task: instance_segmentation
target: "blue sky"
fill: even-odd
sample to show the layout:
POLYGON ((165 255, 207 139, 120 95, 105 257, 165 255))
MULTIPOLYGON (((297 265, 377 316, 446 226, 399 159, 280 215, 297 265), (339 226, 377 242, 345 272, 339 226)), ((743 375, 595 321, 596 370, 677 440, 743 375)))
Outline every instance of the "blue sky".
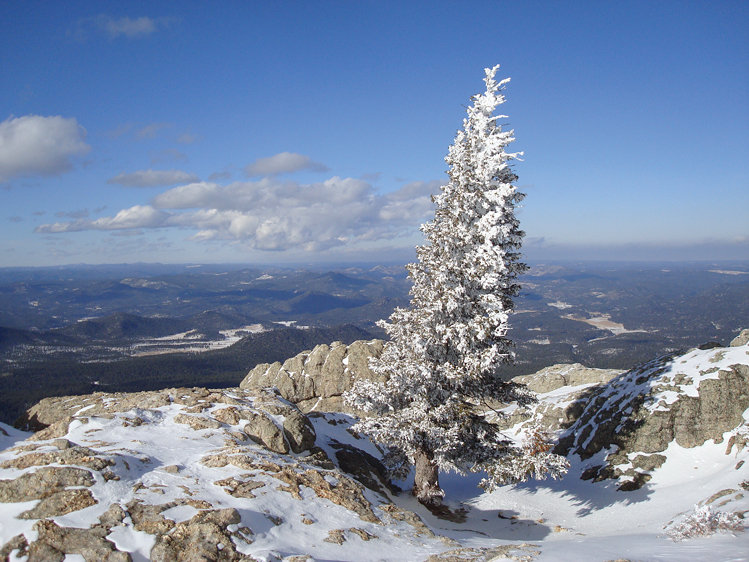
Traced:
POLYGON ((749 3, 743 1, 679 2, 508 2, 499 0, 463 2, 332 1, 328 2, 2 2, 0 13, 0 266, 141 262, 208 262, 287 263, 392 261, 412 259, 420 224, 431 217, 430 195, 446 181, 444 157, 473 94, 483 91, 483 68, 500 63, 498 78, 511 77, 502 111, 517 140, 510 147, 525 154, 515 168, 527 197, 518 215, 527 234, 524 250, 529 259, 639 259, 698 260, 749 259, 749 3))

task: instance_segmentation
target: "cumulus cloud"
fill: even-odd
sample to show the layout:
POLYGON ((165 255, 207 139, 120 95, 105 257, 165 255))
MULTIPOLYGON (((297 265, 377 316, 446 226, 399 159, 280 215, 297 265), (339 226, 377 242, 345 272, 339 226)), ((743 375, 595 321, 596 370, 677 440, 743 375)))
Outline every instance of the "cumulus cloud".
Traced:
POLYGON ((123 172, 114 177, 107 180, 107 184, 118 184, 127 187, 148 187, 173 185, 181 183, 192 183, 200 180, 197 175, 177 170, 154 170, 148 169, 127 174, 123 172))
POLYGON ((148 205, 143 206, 137 205, 127 209, 123 209, 113 217, 103 217, 95 220, 81 219, 69 222, 61 222, 36 226, 35 233, 54 233, 73 232, 87 230, 125 230, 141 228, 156 228, 168 225, 169 213, 155 209, 148 205))
POLYGON ((0 123, 0 182, 7 181, 13 177, 25 175, 57 175, 72 169, 72 158, 87 154, 92 148, 85 143, 86 131, 74 118, 64 118, 60 116, 45 117, 36 115, 29 115, 17 118, 11 117, 0 123))
POLYGON ((150 205, 123 210, 114 217, 49 224, 37 227, 37 232, 56 233, 86 230, 118 230, 175 227, 198 231, 190 238, 196 241, 219 240, 238 241, 254 249, 273 251, 298 249, 317 251, 357 242, 382 240, 413 234, 420 223, 432 216, 435 211, 429 195, 439 189, 439 182, 413 182, 391 193, 378 194, 369 183, 359 179, 334 177, 322 182, 305 184, 267 177, 255 182, 234 182, 226 186, 211 182, 196 182, 176 187, 154 197, 150 205))
POLYGON ((107 35, 111 40, 120 37, 125 37, 129 39, 142 38, 150 35, 162 28, 167 28, 174 22, 174 18, 150 18, 145 16, 134 18, 128 16, 114 17, 104 14, 79 20, 75 28, 68 31, 68 36, 83 42, 93 35, 98 34, 107 35))
POLYGON ((245 167, 245 172, 248 177, 259 176, 273 176, 281 174, 302 171, 324 172, 329 170, 324 164, 312 161, 310 157, 295 153, 283 152, 273 156, 259 159, 245 167))

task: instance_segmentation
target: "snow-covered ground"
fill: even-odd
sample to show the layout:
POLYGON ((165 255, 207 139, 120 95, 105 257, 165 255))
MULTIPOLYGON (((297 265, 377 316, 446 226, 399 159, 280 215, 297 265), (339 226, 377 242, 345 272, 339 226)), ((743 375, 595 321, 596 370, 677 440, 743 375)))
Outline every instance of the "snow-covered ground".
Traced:
POLYGON ((213 350, 226 348, 236 343, 248 333, 260 333, 265 331, 261 324, 254 324, 238 328, 219 331, 223 339, 206 341, 200 338, 204 337, 195 330, 163 337, 145 339, 131 346, 133 356, 140 356, 182 352, 198 353, 213 350))
MULTIPOLYGON (((407 494, 393 495, 362 489, 374 519, 363 515, 311 483, 298 484, 315 471, 334 490, 347 476, 338 469, 312 463, 309 452, 278 454, 240 437, 248 416, 231 423, 225 413, 229 403, 239 408, 263 408, 249 393, 235 389, 215 392, 212 399, 164 405, 92 414, 95 403, 84 405, 84 397, 70 399, 79 419, 69 425, 62 448, 59 440, 26 441, 31 435, 0 424, 0 481, 0 488, 21 475, 36 471, 40 466, 19 466, 16 460, 24 455, 62 454, 73 445, 91 449, 78 463, 85 463, 96 457, 112 461, 111 467, 93 472, 94 484, 88 488, 97 504, 50 519, 58 526, 88 529, 115 503, 133 512, 133 504, 160 506, 175 502, 160 514, 179 525, 208 509, 235 509, 242 520, 227 527, 237 551, 262 562, 301 561, 411 562, 459 560, 485 562, 507 558, 536 562, 603 562, 624 559, 636 562, 749 562, 749 533, 746 529, 676 542, 668 534, 699 506, 709 505, 713 512, 749 514, 749 447, 739 447, 732 437, 743 433, 747 423, 699 446, 684 449, 673 440, 663 454, 667 459, 641 488, 631 491, 617 490, 623 479, 581 480, 582 473, 593 465, 605 464, 606 449, 585 460, 573 453, 569 472, 562 480, 531 481, 485 493, 477 487, 481 475, 441 474, 447 505, 456 513, 464 512, 465 521, 439 519, 407 494), (253 483, 253 493, 246 495, 229 493, 229 479, 253 483), (208 461, 221 455, 239 460, 227 463, 208 461), (410 511, 419 515, 429 529, 405 515, 410 511), (183 419, 204 420, 204 426, 188 426, 183 419)), ((657 389, 663 396, 646 404, 652 414, 676 400, 662 382, 666 376, 683 396, 696 396, 701 381, 718 378, 720 369, 749 362, 749 346, 690 351, 663 364, 632 370, 607 384, 604 395, 632 396, 647 387, 657 389), (640 377, 650 370, 661 379, 640 377)), ((349 415, 332 413, 310 416, 316 432, 316 444, 333 460, 342 446, 354 447, 376 458, 380 453, 371 442, 346 430, 355 420, 349 415)), ((110 529, 106 538, 138 562, 147 560, 158 536, 137 529, 130 515, 110 529)), ((18 519, 19 515, 39 505, 37 500, 14 503, 7 500, 0 508, 0 547, 21 533, 30 543, 40 535, 34 519, 18 519)), ((551 390, 540 399, 560 407, 580 386, 551 390)), ((84 558, 72 553, 65 560, 78 562, 84 558)), ((276 414, 273 421, 282 426, 284 418, 276 414)), ((11 553, 8 560, 29 560, 11 553)), ((407 490, 413 482, 399 482, 407 490)), ((121 400, 104 396, 102 402, 121 400)), ((51 461, 49 467, 67 464, 51 461)))
MULTIPOLYGON (((595 483, 579 480, 584 463, 574 462, 569 474, 560 481, 531 482, 502 488, 488 494, 475 487, 480 477, 443 474, 441 480, 451 507, 467 509, 467 521, 458 524, 436 518, 405 493, 391 499, 399 506, 418 513, 436 534, 456 540, 462 547, 480 549, 513 544, 515 555, 531 556, 535 562, 600 562, 622 558, 634 561, 687 561, 720 562, 749 560, 749 532, 673 542, 663 528, 720 490, 734 489, 723 509, 746 510, 749 506, 736 485, 739 475, 747 476, 746 469, 738 471, 734 467, 749 456, 749 451, 725 455, 725 445, 710 444, 687 450, 674 445, 667 453, 668 459, 645 488, 632 492, 617 492, 613 481, 595 483)), ((93 416, 87 424, 73 423, 67 439, 118 459, 112 470, 121 479, 106 481, 98 475, 91 490, 98 505, 52 519, 60 526, 88 528, 116 501, 123 505, 135 498, 157 505, 184 498, 186 489, 191 500, 204 501, 217 508, 236 508, 242 517, 241 525, 253 530, 253 543, 236 543, 239 551, 268 562, 306 553, 317 561, 419 561, 454 548, 443 540, 418 535, 408 524, 390 519, 386 526, 363 521, 352 512, 329 501, 318 498, 312 490, 301 487, 301 500, 281 490, 273 474, 253 473, 253 479, 265 484, 252 499, 232 497, 214 482, 248 472, 235 466, 207 467, 200 460, 225 446, 223 431, 197 430, 173 422, 180 408, 172 406, 149 411, 134 411, 147 422, 138 427, 124 427, 120 416, 110 420, 93 416), (347 530, 343 545, 323 541, 331 530, 355 528, 379 537, 366 542, 347 530), (165 471, 165 466, 180 466, 178 474, 165 471), (138 482, 146 488, 134 490, 138 482)), ((346 416, 332 415, 314 419, 319 443, 333 457, 332 442, 349 443, 377 455, 376 449, 346 433, 346 416)), ((130 551, 135 562, 146 560, 156 538, 135 528, 127 523, 114 528, 108 537, 119 549, 130 551)), ((14 517, 36 505, 32 502, 5 504, 0 511, 0 545, 23 532, 29 541, 35 540, 34 520, 19 520, 14 517)), ((10 436, 0 439, 0 462, 18 454, 7 450, 29 435, 3 425, 10 436)), ((178 505, 162 513, 177 523, 191 519, 199 510, 189 505, 178 505)), ((255 457, 282 463, 279 456, 255 447, 255 457)), ((0 473, 3 479, 15 478, 26 470, 6 469, 0 473)), ((368 490, 365 495, 376 507, 386 499, 368 490)), ((384 513, 375 507, 373 511, 385 521, 384 513)), ((55 450, 48 444, 37 451, 55 450)))
POLYGON ((474 485, 479 478, 443 475, 441 481, 449 499, 469 507, 468 520, 462 525, 449 524, 422 513, 426 521, 436 529, 466 545, 489 538, 505 541, 524 541, 538 545, 539 555, 533 559, 539 562, 600 562, 622 558, 634 561, 689 561, 720 562, 749 560, 749 533, 726 534, 675 542, 667 536, 667 525, 680 520, 720 490, 734 490, 712 503, 713 509, 719 511, 749 511, 749 493, 736 484, 749 478, 746 464, 736 471, 736 466, 749 457, 749 451, 725 455, 725 443, 717 445, 710 442, 701 447, 686 450, 673 443, 666 453, 668 461, 653 473, 653 479, 643 488, 630 492, 616 491, 617 481, 596 482, 580 480, 581 473, 595 458, 585 462, 573 461, 570 472, 560 481, 534 481, 503 487, 489 494, 478 493, 474 485), (729 503, 718 508, 724 500, 729 503))
POLYGON ((569 315, 563 316, 563 318, 582 322, 586 323, 600 330, 607 330, 615 335, 640 332, 646 332, 646 330, 637 329, 633 330, 628 330, 620 323, 612 322, 609 314, 599 314, 590 318, 580 318, 573 315, 569 315))

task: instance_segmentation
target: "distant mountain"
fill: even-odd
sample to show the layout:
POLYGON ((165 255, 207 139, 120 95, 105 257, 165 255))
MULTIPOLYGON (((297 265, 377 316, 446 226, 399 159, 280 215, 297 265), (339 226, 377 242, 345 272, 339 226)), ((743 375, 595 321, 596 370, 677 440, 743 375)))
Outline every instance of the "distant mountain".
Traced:
POLYGON ((80 343, 76 338, 63 334, 59 334, 44 332, 31 331, 5 327, 0 326, 0 355, 10 351, 16 346, 42 346, 79 345, 80 343))
POLYGON ((341 341, 347 345, 357 340, 364 340, 373 339, 372 334, 353 325, 344 325, 331 328, 289 329, 280 329, 247 336, 231 347, 214 353, 242 357, 250 368, 260 363, 271 363, 275 361, 282 361, 303 351, 311 349, 320 344, 341 341))
MULTIPOLYGON (((349 344, 356 340, 371 340, 374 335, 353 325, 342 325, 329 328, 312 328, 308 329, 284 328, 248 335, 229 347, 200 353, 179 352, 135 357, 120 357, 97 362, 50 355, 46 361, 32 362, 22 367, 14 367, 10 364, 0 365, 0 369, 9 369, 0 378, 0 422, 11 423, 27 408, 44 397, 88 393, 98 390, 115 391, 157 390, 171 386, 203 386, 215 388, 237 386, 244 376, 258 363, 271 363, 284 360, 319 344, 340 341, 349 344)), ((129 332, 116 321, 111 321, 114 329, 129 332)), ((148 325, 137 320, 135 325, 148 325)))
POLYGON ((256 319, 248 316, 235 314, 230 315, 212 311, 206 311, 186 318, 154 317, 146 317, 120 312, 102 318, 88 319, 54 331, 54 332, 93 340, 112 341, 164 337, 193 330, 204 332, 216 332, 220 330, 233 329, 247 325, 259 323, 256 319))
POLYGON ((171 318, 146 318, 136 315, 119 312, 102 318, 90 319, 56 330, 56 332, 96 340, 112 340, 133 339, 141 337, 162 337, 186 331, 188 325, 184 320, 171 318))

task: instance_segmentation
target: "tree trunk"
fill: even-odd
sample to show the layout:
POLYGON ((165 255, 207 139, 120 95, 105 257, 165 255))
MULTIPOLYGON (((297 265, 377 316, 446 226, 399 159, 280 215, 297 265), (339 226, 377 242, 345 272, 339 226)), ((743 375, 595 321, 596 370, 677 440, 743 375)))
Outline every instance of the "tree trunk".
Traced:
POLYGON ((436 463, 433 459, 433 455, 431 451, 419 449, 415 456, 415 476, 413 493, 417 498, 419 502, 425 505, 432 505, 439 504, 444 494, 439 485, 439 471, 436 463))

